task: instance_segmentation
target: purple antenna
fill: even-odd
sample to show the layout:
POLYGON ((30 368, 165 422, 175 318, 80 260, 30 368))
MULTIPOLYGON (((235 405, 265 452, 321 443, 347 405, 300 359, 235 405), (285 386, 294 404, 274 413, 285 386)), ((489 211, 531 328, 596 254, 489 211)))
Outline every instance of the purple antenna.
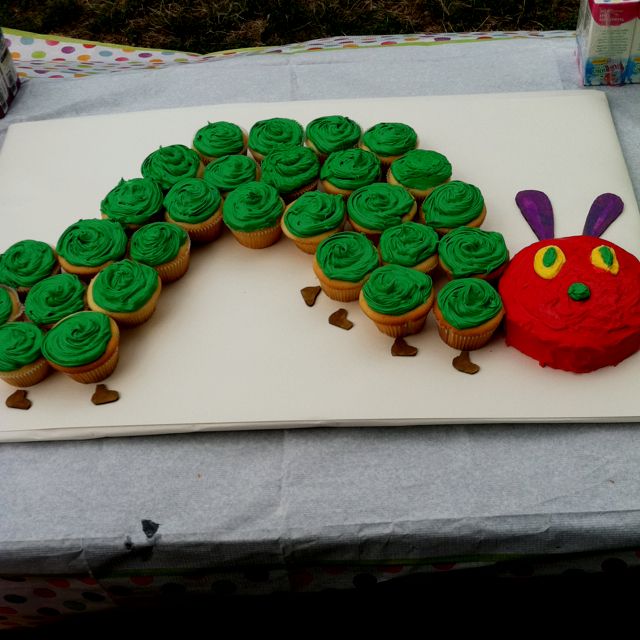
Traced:
POLYGON ((621 198, 615 194, 605 193, 600 195, 594 200, 586 219, 583 231, 583 235, 596 237, 600 237, 612 223, 617 219, 624 209, 624 204, 621 198))
POLYGON ((535 190, 524 190, 517 193, 515 199, 516 203, 525 219, 539 240, 551 239, 555 236, 554 225, 553 208, 547 195, 543 192, 535 190))

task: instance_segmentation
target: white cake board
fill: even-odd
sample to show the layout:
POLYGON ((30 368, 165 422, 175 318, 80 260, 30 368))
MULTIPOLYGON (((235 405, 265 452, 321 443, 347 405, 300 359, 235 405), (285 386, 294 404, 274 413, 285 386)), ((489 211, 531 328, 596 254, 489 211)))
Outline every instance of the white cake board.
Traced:
MULTIPOLYGON (((28 391, 34 406, 27 412, 0 407, 0 441, 43 440, 235 429, 535 421, 618 421, 639 419, 640 353, 616 366, 581 375, 547 369, 497 339, 472 357, 483 369, 476 376, 463 375, 450 366, 456 353, 440 341, 431 317, 424 332, 408 340, 420 350, 416 358, 395 358, 390 355, 391 339, 381 335, 354 303, 339 304, 321 295, 313 308, 306 307, 298 290, 317 283, 311 268, 312 259, 286 239, 262 251, 247 250, 228 235, 194 252, 188 276, 165 289, 153 319, 123 337, 119 367, 106 383, 121 392, 120 402, 96 407, 89 402, 94 386, 84 386, 57 374, 28 391), (328 315, 342 305, 347 307, 355 326, 349 333, 328 324, 328 315)), ((0 188, 1 252, 18 239, 33 238, 54 243, 66 226, 80 218, 98 217, 101 198, 122 178, 138 177, 141 160, 160 145, 189 144, 195 131, 208 121, 229 120, 248 128, 257 120, 275 116, 293 117, 304 124, 321 115, 337 113, 350 116, 366 128, 379 121, 405 121, 417 130, 422 148, 436 149, 449 157, 456 178, 479 185, 485 196, 488 212, 484 229, 502 231, 512 254, 536 239, 514 204, 516 191, 533 187, 548 192, 556 212, 556 236, 580 234, 592 200, 603 191, 620 194, 626 211, 603 236, 640 255, 640 215, 604 94, 596 91, 224 105, 56 120, 12 125, 0 154, 0 188)), ((13 388, 0 381, 1 396, 7 397, 13 388)))

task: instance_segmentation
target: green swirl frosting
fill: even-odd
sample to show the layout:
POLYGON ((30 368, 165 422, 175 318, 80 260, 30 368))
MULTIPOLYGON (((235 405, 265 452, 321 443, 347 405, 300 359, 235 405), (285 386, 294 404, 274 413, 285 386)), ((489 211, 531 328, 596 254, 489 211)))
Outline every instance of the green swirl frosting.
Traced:
POLYGON ((440 240, 439 255, 443 264, 451 273, 453 278, 457 278, 490 273, 505 263, 508 259, 508 251, 502 234, 464 226, 450 231, 440 240))
POLYGON ((380 162, 375 154, 359 149, 348 149, 330 154, 321 169, 320 178, 327 181, 339 189, 352 190, 373 183, 380 177, 381 167, 380 162))
POLYGON ((410 311, 425 303, 431 294, 433 287, 432 279, 428 275, 403 266, 395 265, 386 265, 375 269, 363 287, 363 295, 370 308, 376 312, 388 315, 401 315, 410 311))
POLYGON ((242 153, 245 147, 244 134, 242 130, 239 126, 229 122, 222 121, 212 123, 210 122, 196 132, 193 142, 194 148, 205 156, 210 157, 218 157, 231 154, 237 154, 242 153))
POLYGON ((401 186, 384 183, 375 183, 358 189, 351 194, 347 203, 349 218, 357 224, 366 229, 373 230, 383 230, 402 223, 402 218, 410 212, 415 203, 414 197, 401 186))
POLYGON ((223 218, 225 223, 230 229, 244 232, 248 232, 273 227, 277 225, 284 209, 284 204, 276 189, 270 185, 262 182, 249 182, 239 187, 228 195, 223 206, 223 218))
POLYGON ((212 217, 219 210, 222 200, 219 191, 200 178, 186 178, 176 183, 170 190, 163 201, 168 214, 174 221, 192 224, 198 224, 212 217))
POLYGON ((7 372, 17 370, 38 360, 42 354, 43 333, 36 325, 26 322, 8 322, 0 326, 0 371, 7 372))
POLYGON ((417 147, 417 134, 413 128, 403 123, 395 123, 383 122, 375 125, 369 129, 364 133, 362 142, 369 149, 378 155, 384 157, 401 155, 417 147))
POLYGON ((285 226, 294 235, 298 237, 311 237, 316 236, 339 227, 344 219, 346 210, 343 198, 338 195, 333 195, 317 191, 311 191, 304 194, 292 203, 285 213, 283 218, 285 226))
POLYGON ((171 146, 162 147, 148 155, 143 162, 141 170, 143 176, 155 180, 164 191, 168 191, 174 184, 187 177, 193 178, 197 176, 200 166, 200 158, 195 151, 181 144, 169 145, 171 146))
POLYGON ((350 231, 345 231, 334 234, 325 239, 318 245, 315 256, 317 262, 323 273, 330 279, 354 282, 359 282, 379 265, 378 253, 372 242, 361 233, 350 231))
POLYGON ((25 301, 25 315, 34 323, 40 325, 52 324, 71 314, 83 310, 85 305, 85 287, 76 275, 69 274, 58 274, 45 279, 36 284, 29 292, 25 301))
POLYGON ((307 125, 305 133, 307 138, 321 154, 328 154, 353 147, 357 144, 362 133, 360 125, 348 118, 343 116, 336 115, 316 118, 307 125))
POLYGON ((161 211, 163 199, 162 191, 155 181, 150 178, 136 178, 129 180, 121 179, 117 186, 112 189, 101 202, 100 211, 109 218, 125 224, 143 224, 161 211))
POLYGON ((461 278, 449 282, 438 292, 437 304, 445 320, 455 328, 462 330, 478 326, 495 317, 502 309, 502 301, 496 290, 485 281, 475 278, 461 278))
POLYGON ((84 311, 67 317, 52 328, 45 336, 42 350, 46 360, 63 367, 74 367, 86 365, 96 361, 104 354, 112 335, 109 317, 103 313, 91 311, 84 311))
POLYGON ((425 190, 440 185, 449 179, 452 174, 451 164, 445 156, 435 151, 418 149, 414 149, 392 163, 390 169, 393 176, 402 186, 412 189, 425 190))
POLYGON ((107 262, 122 258, 126 252, 127 238, 126 234, 120 223, 107 219, 84 219, 70 225, 59 238, 56 249, 60 256, 73 265, 81 267, 97 267, 107 262))
POLYGON ((143 226, 132 235, 130 247, 130 255, 133 260, 151 266, 157 266, 171 261, 175 259, 181 247, 188 240, 188 235, 185 230, 176 225, 163 222, 158 222, 143 226))
POLYGON ((316 154, 310 149, 306 147, 285 147, 271 152, 265 157, 262 163, 262 181, 275 187, 279 193, 288 194, 317 180, 320 166, 316 154))
POLYGON ((0 283, 16 288, 21 287, 29 288, 39 281, 51 274, 57 263, 56 256, 51 246, 44 242, 32 240, 22 240, 9 247, 5 253, 0 256, 0 283))
POLYGON ((0 325, 1 325, 8 321, 13 311, 13 300, 10 291, 0 285, 0 325))
POLYGON ((408 267, 413 267, 434 255, 438 248, 438 235, 433 228, 409 221, 402 224, 391 227, 385 230, 380 237, 379 248, 383 262, 408 267))
POLYGON ((300 146, 303 144, 304 134, 303 128, 297 121, 286 118, 272 118, 256 122, 251 129, 249 134, 248 145, 251 149, 263 155, 265 155, 276 148, 282 146, 300 146))
POLYGON ((228 192, 247 182, 255 181, 257 177, 257 166, 254 160, 244 155, 227 155, 217 159, 207 165, 204 172, 203 178, 207 184, 216 188, 222 192, 228 192))
POLYGON ((460 181, 451 181, 435 188, 425 200, 422 206, 422 210, 425 217, 426 224, 435 228, 453 228, 467 224, 479 216, 484 208, 484 199, 479 189, 474 185, 460 181))
POLYGON ((123 260, 110 265, 103 270, 94 278, 92 289, 93 299, 98 306, 110 312, 133 312, 144 306, 150 299, 157 289, 159 284, 159 277, 157 273, 152 267, 130 260, 123 260))

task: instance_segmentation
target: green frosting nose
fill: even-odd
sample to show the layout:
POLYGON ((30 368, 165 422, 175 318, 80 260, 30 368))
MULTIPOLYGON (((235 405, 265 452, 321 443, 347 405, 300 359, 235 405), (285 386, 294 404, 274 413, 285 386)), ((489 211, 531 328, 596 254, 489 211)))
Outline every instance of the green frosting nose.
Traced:
POLYGON ((568 289, 568 294, 570 298, 576 301, 583 301, 589 299, 590 295, 590 290, 588 286, 583 283, 577 282, 570 285, 568 289))

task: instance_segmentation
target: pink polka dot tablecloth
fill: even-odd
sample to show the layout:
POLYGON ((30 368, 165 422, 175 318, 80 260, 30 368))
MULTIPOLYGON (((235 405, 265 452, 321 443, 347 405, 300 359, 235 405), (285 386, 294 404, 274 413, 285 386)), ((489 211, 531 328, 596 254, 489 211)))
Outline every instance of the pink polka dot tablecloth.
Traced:
POLYGON ((534 38, 574 38, 576 33, 568 31, 529 32, 525 31, 390 35, 376 36, 345 36, 319 39, 286 45, 222 51, 206 54, 136 48, 29 33, 3 27, 19 77, 24 78, 45 78, 52 79, 81 78, 100 73, 110 73, 143 69, 156 69, 175 64, 194 64, 210 62, 233 57, 259 55, 286 55, 344 49, 401 46, 423 46, 534 38))

